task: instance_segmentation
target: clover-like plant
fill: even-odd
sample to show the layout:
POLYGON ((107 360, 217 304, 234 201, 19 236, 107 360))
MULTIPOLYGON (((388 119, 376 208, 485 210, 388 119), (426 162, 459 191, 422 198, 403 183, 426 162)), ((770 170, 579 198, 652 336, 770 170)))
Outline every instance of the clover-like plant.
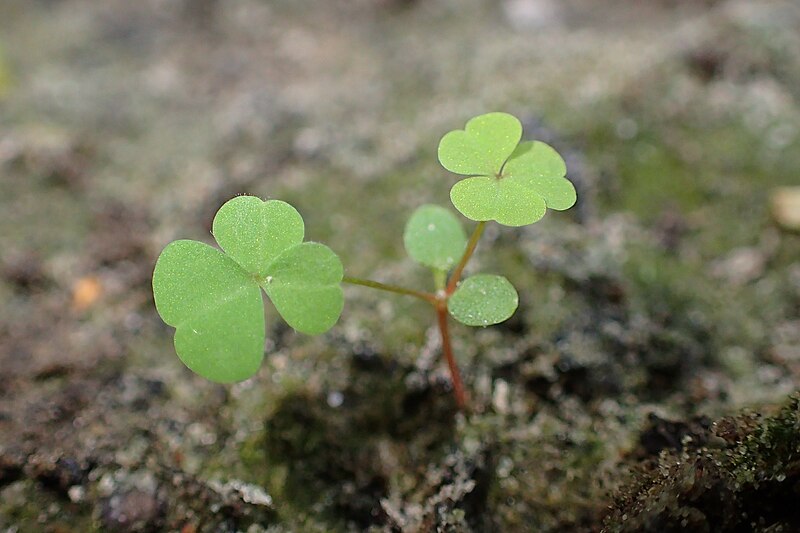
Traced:
POLYGON ((214 218, 212 232, 221 250, 192 240, 175 240, 163 250, 155 266, 153 286, 156 308, 164 321, 175 328, 175 351, 188 368, 213 381, 227 383, 249 378, 258 371, 264 354, 265 334, 262 289, 286 322, 295 330, 312 335, 324 333, 337 322, 343 307, 342 282, 420 298, 433 306, 458 406, 465 410, 468 401, 451 345, 448 314, 466 326, 489 326, 511 318, 518 305, 518 292, 505 277, 481 273, 462 279, 462 275, 475 250, 488 220, 509 226, 521 226, 541 220, 547 208, 564 211, 576 202, 576 192, 566 177, 565 162, 553 148, 539 141, 521 142, 522 126, 514 116, 504 113, 490 113, 470 119, 464 130, 451 131, 442 138, 437 155, 445 168, 466 178, 453 185, 450 196, 455 207, 467 218, 477 222, 469 239, 455 214, 437 205, 421 205, 407 222, 403 236, 406 251, 414 261, 432 270, 435 291, 427 292, 344 275, 341 261, 326 245, 304 241, 304 223, 299 213, 285 202, 240 195, 224 204, 214 218))

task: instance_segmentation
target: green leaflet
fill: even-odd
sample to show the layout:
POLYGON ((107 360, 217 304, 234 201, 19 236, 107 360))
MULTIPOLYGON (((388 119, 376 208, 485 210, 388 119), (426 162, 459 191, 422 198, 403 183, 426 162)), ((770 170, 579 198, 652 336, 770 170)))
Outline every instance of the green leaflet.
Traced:
POLYGON ((571 182, 564 178, 567 171, 563 158, 550 146, 545 143, 537 141, 520 143, 504 167, 503 174, 506 180, 515 182, 539 195, 545 202, 548 208, 559 210, 566 210, 573 206, 577 200, 575 189, 571 182))
POLYGON ((475 117, 466 124, 465 130, 457 130, 449 132, 441 139, 438 150, 439 160, 444 167, 455 174, 493 176, 499 173, 502 166, 517 146, 522 136, 522 126, 517 118, 507 113, 494 112, 475 117))
POLYGON ((506 278, 501 276, 485 274, 478 274, 465 279, 451 296, 448 302, 448 312, 458 321, 469 326, 487 326, 503 322, 512 316, 518 305, 518 296, 516 290, 506 278))
POLYGON ((463 180, 455 184, 451 190, 451 199, 454 205, 467 218, 478 221, 485 221, 494 220, 501 224, 508 226, 521 226, 533 223, 542 218, 546 211, 546 203, 539 195, 531 193, 517 182, 505 179, 501 180, 487 177, 471 177, 463 180))
POLYGON ((300 332, 312 335, 323 333, 332 327, 337 321, 343 309, 343 292, 340 285, 343 275, 343 267, 338 257, 328 247, 318 243, 306 242, 288 249, 274 260, 267 269, 267 275, 261 282, 262 286, 280 314, 289 325, 300 332))
POLYGON ((213 221, 212 232, 217 242, 227 255, 236 261, 247 271, 261 277, 266 276, 266 270, 270 262, 282 252, 291 247, 302 243, 304 235, 304 225, 302 217, 290 204, 276 200, 263 201, 253 196, 238 196, 225 203, 218 211, 213 221))
POLYGON ((234 261, 215 248, 195 241, 179 240, 169 244, 158 258, 153 277, 153 289, 157 311, 166 323, 176 328, 174 343, 177 354, 188 368, 210 380, 220 382, 231 382, 245 379, 253 375, 259 368, 263 357, 265 330, 261 292, 256 282, 234 261))
POLYGON ((403 238, 405 248, 410 257, 419 263, 434 269, 442 271, 447 271, 454 267, 461 257, 466 247, 467 239, 465 232, 458 219, 447 209, 434 205, 423 205, 414 212, 406 224, 403 238))

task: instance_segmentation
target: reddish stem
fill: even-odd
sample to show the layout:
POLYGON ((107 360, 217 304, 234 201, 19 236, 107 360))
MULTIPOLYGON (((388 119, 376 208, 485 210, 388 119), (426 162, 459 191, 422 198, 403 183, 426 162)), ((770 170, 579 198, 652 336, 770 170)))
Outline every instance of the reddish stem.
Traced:
POLYGON ((460 372, 453 353, 450 338, 447 313, 446 300, 441 300, 436 306, 436 311, 438 324, 442 340, 442 350, 448 365, 450 371, 454 394, 459 410, 466 411, 468 404, 468 397, 461 378, 460 372))

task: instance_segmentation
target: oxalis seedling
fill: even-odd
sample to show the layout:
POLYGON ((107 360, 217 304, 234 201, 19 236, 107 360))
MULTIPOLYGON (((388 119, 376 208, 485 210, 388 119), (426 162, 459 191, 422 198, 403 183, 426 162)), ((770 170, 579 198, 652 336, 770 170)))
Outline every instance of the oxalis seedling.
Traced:
POLYGON ((494 221, 506 226, 523 226, 541 220, 547 209, 566 210, 576 203, 576 191, 567 179, 565 162, 553 148, 540 141, 521 142, 522 126, 518 119, 506 113, 491 113, 472 118, 463 130, 450 131, 439 141, 438 158, 446 169, 465 178, 453 185, 450 195, 454 207, 468 219, 477 222, 469 239, 455 214, 436 205, 423 205, 413 213, 404 230, 403 241, 410 258, 432 270, 436 292, 427 292, 344 275, 341 259, 324 244, 304 241, 303 217, 289 204, 276 200, 263 201, 253 196, 238 196, 225 203, 214 217, 212 233, 221 250, 198 241, 178 240, 167 245, 158 258, 153 276, 154 303, 163 321, 176 328, 174 342, 177 354, 187 367, 211 381, 226 383, 247 379, 257 372, 264 356, 265 330, 262 290, 291 328, 311 336, 325 332, 337 322, 343 308, 342 282, 418 298, 433 306, 442 341, 442 352, 450 370, 456 402, 463 411, 469 402, 451 346, 448 314, 465 325, 484 327, 502 322, 512 316, 518 305, 518 293, 504 276, 480 273, 462 280, 462 275, 475 250, 487 222, 494 221))

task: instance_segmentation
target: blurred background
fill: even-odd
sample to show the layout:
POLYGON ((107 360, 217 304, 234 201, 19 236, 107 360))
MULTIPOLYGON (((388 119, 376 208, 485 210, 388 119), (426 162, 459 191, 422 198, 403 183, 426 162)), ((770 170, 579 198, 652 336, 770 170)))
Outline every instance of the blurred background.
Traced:
POLYGON ((718 460, 686 473, 680 495, 656 475, 658 464, 677 473, 688 455, 711 442, 723 458, 765 424, 800 384, 800 12, 793 0, 138 0, 2 0, 0 15, 0 531, 108 531, 599 531, 604 521, 610 530, 729 530, 753 520, 764 526, 800 527, 791 491, 800 474, 770 455, 770 478, 737 499, 718 460), (454 328, 455 344, 476 412, 456 415, 428 309, 415 301, 349 287, 342 322, 322 337, 298 336, 267 307, 267 359, 257 378, 226 388, 206 382, 183 367, 172 349, 172 332, 155 314, 149 281, 156 256, 171 239, 189 238, 211 242, 210 221, 222 202, 241 192, 289 201, 304 215, 307 238, 324 242, 340 254, 349 275, 426 288, 429 278, 403 255, 402 231, 406 218, 421 203, 449 204, 448 190, 455 181, 436 161, 438 139, 473 116, 497 109, 522 119, 526 138, 548 141, 564 155, 580 196, 577 207, 524 229, 489 227, 471 269, 505 274, 520 291, 520 309, 510 321, 489 329, 454 328), (647 503, 646 490, 662 497, 660 506, 647 503))

